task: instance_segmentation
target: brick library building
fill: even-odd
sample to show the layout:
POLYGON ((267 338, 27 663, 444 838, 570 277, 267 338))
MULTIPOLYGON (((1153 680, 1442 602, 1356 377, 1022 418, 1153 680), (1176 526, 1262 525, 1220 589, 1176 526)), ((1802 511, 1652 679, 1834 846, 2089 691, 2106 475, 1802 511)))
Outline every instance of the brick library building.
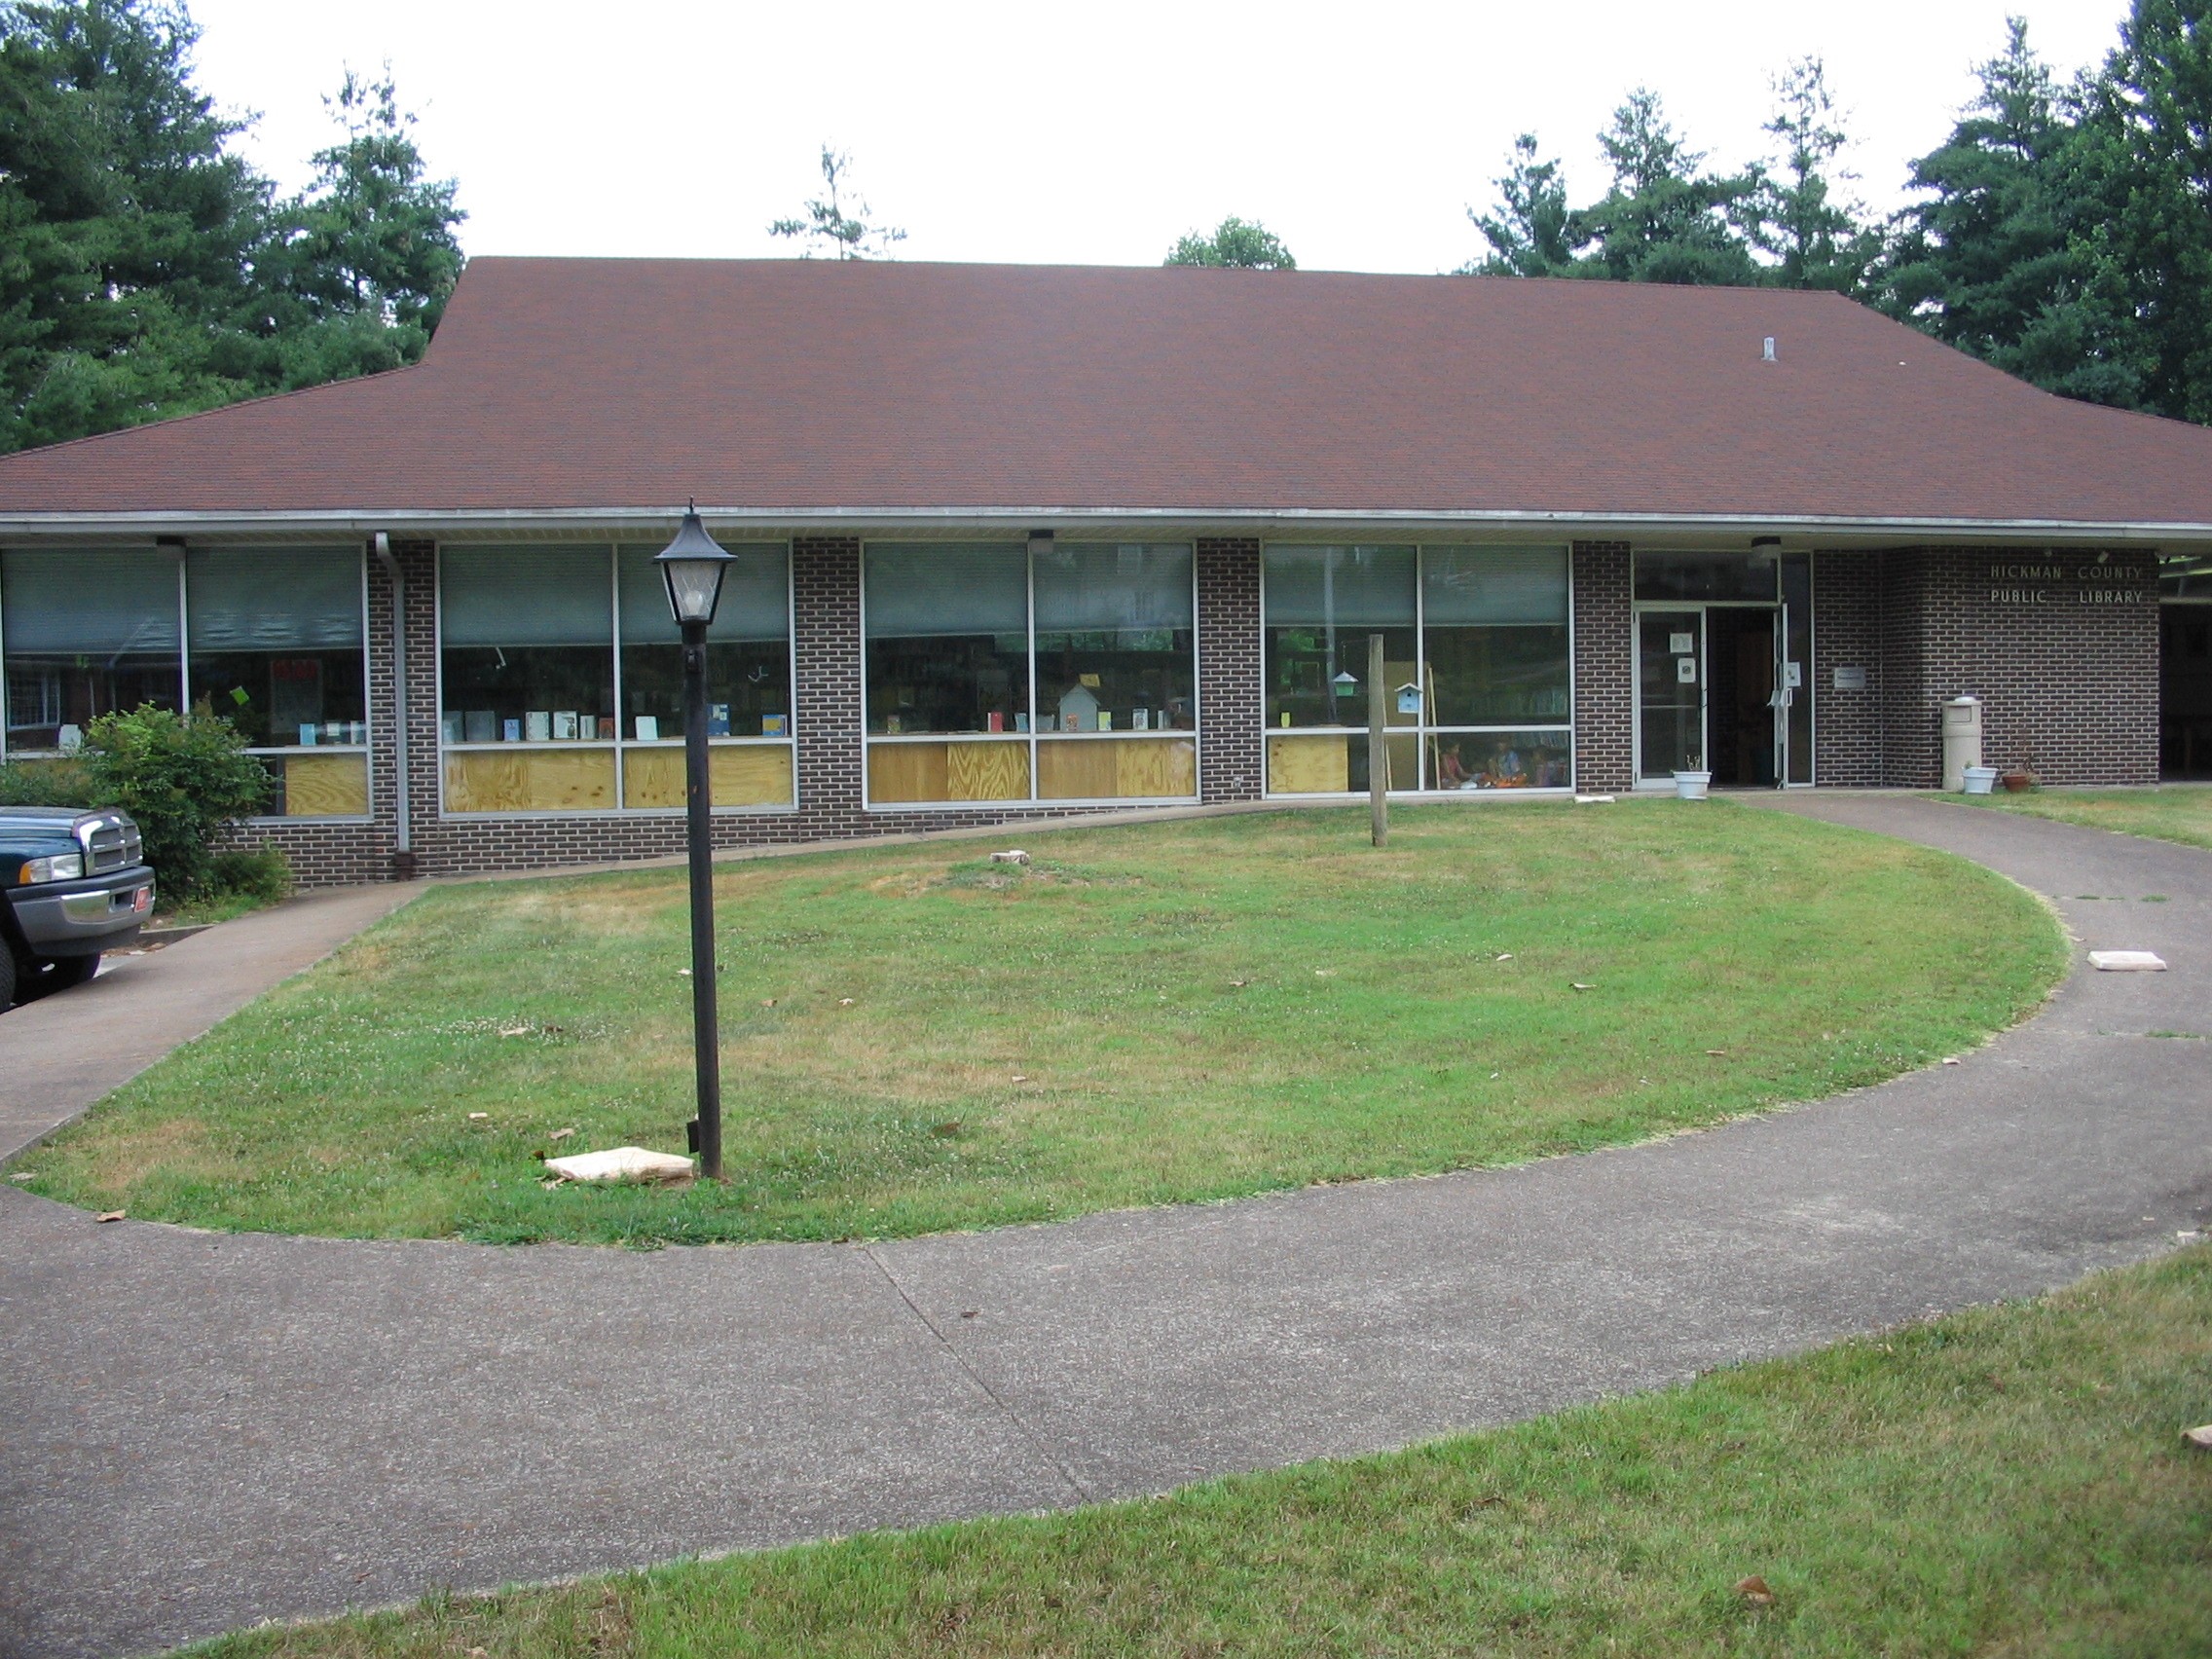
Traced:
POLYGON ((690 498, 734 559, 709 635, 709 738, 718 840, 729 846, 1053 820, 1135 807, 1337 799, 1367 793, 1370 637, 1382 640, 1389 792, 1464 802, 1669 788, 1686 770, 1721 789, 1938 786, 1945 703, 1980 698, 1985 760, 2065 786, 2212 778, 2212 429, 2059 400, 1832 294, 1503 279, 1196 270, 481 258, 470 265, 418 366, 0 459, 0 629, 7 759, 69 755, 97 715, 148 703, 232 719, 277 781, 248 838, 278 843, 311 883, 668 856, 683 846, 683 705, 680 640, 654 561, 690 498))

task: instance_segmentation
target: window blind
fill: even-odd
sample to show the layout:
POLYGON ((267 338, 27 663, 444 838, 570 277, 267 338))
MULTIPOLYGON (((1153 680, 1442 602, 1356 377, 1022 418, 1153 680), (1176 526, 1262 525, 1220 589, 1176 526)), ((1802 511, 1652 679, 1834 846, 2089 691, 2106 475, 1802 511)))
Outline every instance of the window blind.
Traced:
POLYGON ((1408 626, 1416 620, 1415 581, 1416 554, 1411 546, 1271 546, 1265 550, 1266 621, 1277 625, 1408 626))
POLYGON ((864 604, 867 639, 1027 635, 1027 553, 1021 545, 881 545, 867 548, 864 604))
POLYGON ((1560 547, 1482 548, 1426 547, 1422 551, 1424 620, 1432 625, 1507 624, 1565 624, 1567 618, 1568 574, 1566 550, 1560 547))
MULTIPOLYGON (((781 544, 739 544, 724 546, 737 562, 726 568, 715 618, 707 633, 712 641, 783 641, 789 634, 788 559, 781 544)), ((682 632, 671 614, 664 578, 654 560, 659 548, 629 546, 620 550, 620 632, 624 644, 677 643, 682 632)))
POLYGON ((136 653, 177 653, 179 648, 177 558, 160 549, 10 550, 0 558, 0 626, 9 656, 36 653, 110 658, 136 653))
POLYGON ((188 629, 193 652, 358 648, 362 642, 362 553, 354 548, 286 549, 193 549, 187 560, 188 629))
POLYGON ((609 556, 607 546, 552 547, 456 547, 441 554, 441 627, 444 645, 515 646, 608 645, 612 642, 609 556))
POLYGON ((1193 625, 1192 550, 1186 545, 1061 544, 1036 558, 1034 570, 1037 632, 1189 630, 1193 625))

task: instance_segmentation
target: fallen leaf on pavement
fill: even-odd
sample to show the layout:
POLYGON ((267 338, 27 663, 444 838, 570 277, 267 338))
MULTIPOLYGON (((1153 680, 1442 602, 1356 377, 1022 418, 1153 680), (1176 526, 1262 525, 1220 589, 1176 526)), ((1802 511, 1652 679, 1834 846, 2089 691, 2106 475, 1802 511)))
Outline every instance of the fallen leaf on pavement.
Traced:
POLYGON ((120 1209, 97 1213, 94 1217, 96 1223, 109 1223, 121 1221, 127 1217, 127 1211, 120 1209))

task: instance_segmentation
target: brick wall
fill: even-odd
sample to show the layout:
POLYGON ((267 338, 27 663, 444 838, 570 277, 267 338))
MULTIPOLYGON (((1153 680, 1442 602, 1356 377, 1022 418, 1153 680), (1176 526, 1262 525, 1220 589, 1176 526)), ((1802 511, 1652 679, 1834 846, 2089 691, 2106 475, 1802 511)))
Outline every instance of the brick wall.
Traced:
POLYGON ((1882 699, 1887 682, 1883 631, 1884 556, 1876 550, 1820 551, 1814 554, 1814 651, 1810 673, 1815 711, 1815 783, 1850 787, 1879 787, 1885 776, 1885 722, 1882 699), (1836 668, 1858 668, 1866 680, 1863 689, 1838 689, 1833 682, 1836 668))
POLYGON ((1260 542, 1253 538, 1200 538, 1196 546, 1201 747, 1200 797, 1208 803, 1258 799, 1263 793, 1263 696, 1260 638, 1260 542))
POLYGON ((1633 681, 1633 627, 1631 608, 1631 559, 1629 542, 1585 540, 1572 545, 1574 756, 1576 788, 1586 793, 1626 791, 1634 785, 1633 681))
POLYGON ((2046 782, 2055 784, 2148 784, 2157 781, 2158 628, 2155 555, 2146 552, 1930 547, 1891 552, 1884 593, 1886 783, 1903 787, 1934 787, 1940 781, 1939 706, 1944 698, 1968 692, 1984 698, 1984 762, 2004 767, 2030 762, 2046 782))

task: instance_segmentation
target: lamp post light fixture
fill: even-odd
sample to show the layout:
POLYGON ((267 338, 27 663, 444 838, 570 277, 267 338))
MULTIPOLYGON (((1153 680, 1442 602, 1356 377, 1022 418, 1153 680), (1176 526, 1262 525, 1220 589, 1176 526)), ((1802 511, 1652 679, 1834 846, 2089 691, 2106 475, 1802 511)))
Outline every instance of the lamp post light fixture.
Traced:
POLYGON ((688 505, 676 537, 656 558, 682 640, 684 691, 685 788, 694 1021, 697 1115, 689 1126, 690 1149, 699 1156, 702 1178, 721 1179, 720 1104, 711 837, 711 785, 709 769, 706 632, 715 615, 725 571, 735 559, 709 536, 692 501, 688 505))

